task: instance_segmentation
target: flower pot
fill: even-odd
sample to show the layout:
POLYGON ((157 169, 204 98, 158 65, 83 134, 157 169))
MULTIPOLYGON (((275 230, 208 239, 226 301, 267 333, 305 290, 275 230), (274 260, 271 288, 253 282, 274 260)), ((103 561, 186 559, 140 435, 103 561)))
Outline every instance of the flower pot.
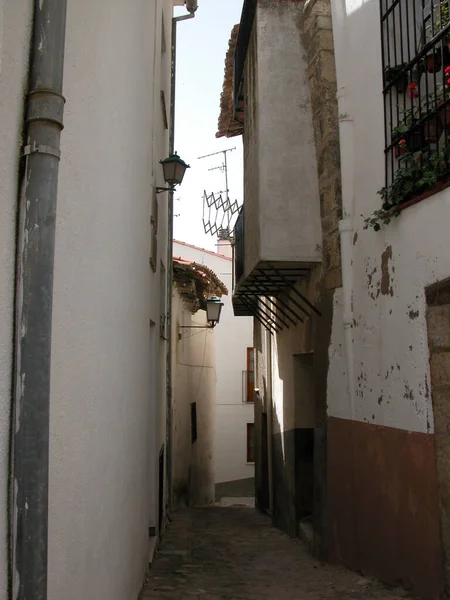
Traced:
POLYGON ((439 139, 442 134, 444 128, 440 114, 436 114, 429 117, 423 126, 424 136, 425 140, 429 143, 438 143, 439 139))
POLYGON ((438 103, 438 112, 442 125, 443 129, 447 130, 448 132, 450 129, 450 104, 448 104, 444 105, 444 101, 442 99, 442 101, 438 103))
POLYGON ((405 140, 403 140, 404 143, 397 142, 395 146, 394 145, 394 150, 395 158, 398 159, 408 153, 409 153, 409 150, 405 140))
POLYGON ((388 67, 385 74, 386 84, 390 84, 393 83, 397 91, 397 93, 402 94, 406 91, 408 84, 408 72, 402 72, 403 66, 397 66, 395 67, 388 67))
POLYGON ((424 128, 424 124, 419 124, 414 126, 406 133, 405 137, 408 149, 409 152, 413 153, 419 151, 423 149, 427 146, 427 139, 425 135, 424 128))
POLYGON ((450 66, 450 38, 446 38, 444 41, 443 58, 443 63, 445 67, 450 66))
POLYGON ((407 73, 403 73, 396 81, 395 86, 397 93, 402 94, 404 94, 407 88, 408 84, 408 77, 407 73))
POLYGON ((427 70, 430 73, 437 73, 442 67, 442 54, 440 49, 436 49, 431 53, 426 56, 426 60, 427 70))

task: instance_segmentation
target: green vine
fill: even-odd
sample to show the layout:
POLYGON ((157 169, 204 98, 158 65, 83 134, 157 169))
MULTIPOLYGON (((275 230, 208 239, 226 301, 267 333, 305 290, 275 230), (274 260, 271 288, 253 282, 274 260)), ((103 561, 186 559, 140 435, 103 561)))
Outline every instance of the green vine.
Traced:
POLYGON ((397 169, 392 184, 377 191, 383 201, 382 208, 377 210, 368 217, 364 218, 364 229, 372 228, 376 231, 380 230, 382 224, 389 224, 392 219, 400 214, 401 206, 413 197, 421 194, 433 188, 437 183, 448 171, 447 163, 450 157, 449 147, 439 152, 431 152, 427 155, 421 152, 405 154, 402 158, 402 166, 397 169))

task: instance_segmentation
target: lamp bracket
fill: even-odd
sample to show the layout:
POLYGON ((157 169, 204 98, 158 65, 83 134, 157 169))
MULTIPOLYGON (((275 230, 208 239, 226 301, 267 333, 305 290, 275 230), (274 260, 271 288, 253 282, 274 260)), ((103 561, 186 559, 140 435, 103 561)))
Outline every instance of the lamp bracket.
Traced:
POLYGON ((155 193, 158 194, 164 192, 170 192, 174 193, 175 191, 175 187, 166 187, 168 188, 160 187, 156 187, 155 189, 155 193))
POLYGON ((180 330, 181 329, 192 329, 190 328, 199 329, 212 329, 215 327, 216 323, 211 323, 211 324, 204 326, 178 326, 180 330))

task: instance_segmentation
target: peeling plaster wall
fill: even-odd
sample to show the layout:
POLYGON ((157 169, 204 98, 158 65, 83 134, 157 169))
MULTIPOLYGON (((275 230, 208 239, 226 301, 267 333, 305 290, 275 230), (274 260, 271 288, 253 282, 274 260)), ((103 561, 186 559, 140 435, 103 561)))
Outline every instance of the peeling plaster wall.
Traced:
POLYGON ((179 256, 206 265, 213 270, 229 289, 229 295, 222 297, 223 306, 220 323, 215 329, 217 361, 216 366, 216 414, 215 459, 214 471, 216 483, 246 479, 254 477, 254 465, 247 463, 247 444, 246 433, 247 423, 254 423, 254 404, 243 403, 243 373, 246 369, 246 349, 253 346, 253 326, 251 317, 234 317, 231 294, 232 284, 232 260, 201 249, 175 242, 173 247, 174 256, 179 256))
MULTIPOLYGON (((433 429, 426 319, 425 287, 450 275, 450 239, 447 225, 450 215, 450 190, 445 190, 403 211, 400 216, 378 232, 363 229, 363 218, 382 206, 377 191, 384 185, 384 126, 381 53, 378 0, 370 0, 359 4, 347 2, 348 18, 348 33, 335 30, 338 89, 345 81, 354 120, 355 148, 354 184, 355 188, 353 276, 354 282, 353 306, 354 316, 353 339, 355 362, 355 420, 417 432, 432 433, 433 429), (348 41, 347 53, 343 54, 340 39, 345 34, 348 41), (364 48, 364 61, 360 60, 360 48, 364 48)), ((350 418, 349 398, 344 392, 330 395, 328 411, 330 416, 350 418)), ((337 366, 330 356, 329 389, 344 389, 342 359, 336 355, 337 366)), ((344 344, 340 313, 335 313, 332 346, 334 350, 344 344)), ((337 5, 333 16, 337 24, 337 5)))
MULTIPOLYGON (((343 289, 335 290, 331 346, 329 350, 327 448, 327 482, 329 557, 357 570, 376 576, 390 583, 401 583, 423 598, 439 598, 443 590, 442 550, 439 526, 439 506, 427 331, 425 287, 450 276, 450 238, 447 233, 450 214, 450 190, 444 190, 408 208, 378 232, 364 229, 364 219, 382 206, 378 190, 384 186, 384 119, 379 0, 340 0, 332 3, 338 91, 348 107, 346 131, 353 129, 355 163, 341 176, 353 184, 354 198, 343 198, 345 208, 354 203, 352 213, 354 230, 353 241, 352 351, 355 376, 349 391, 343 319, 343 289), (346 11, 348 25, 345 29, 341 11, 346 11)), ((341 136, 341 145, 352 136, 341 136)), ((341 153, 352 151, 343 145, 341 153)))
POLYGON ((23 124, 23 100, 26 89, 33 4, 32 0, 0 0, 0 104, 1 126, 0 165, 0 356, 0 600, 6 600, 7 588, 7 498, 9 425, 11 401, 12 356, 15 264, 15 247, 19 160, 21 147, 21 132, 23 124))
POLYGON ((148 565, 148 527, 157 525, 158 489, 158 453, 165 440, 165 343, 159 336, 160 304, 164 283, 160 270, 167 248, 167 198, 159 195, 158 270, 154 275, 149 266, 151 234, 150 222, 153 185, 163 184, 159 162, 168 152, 168 132, 163 126, 160 92, 163 88, 170 103, 170 45, 171 1, 137 1, 125 4, 117 0, 79 0, 68 5, 64 93, 67 98, 60 170, 57 218, 54 294, 51 396, 49 563, 49 599, 108 598, 112 600, 137 599, 148 565), (163 9, 167 51, 161 57, 161 30, 163 9))

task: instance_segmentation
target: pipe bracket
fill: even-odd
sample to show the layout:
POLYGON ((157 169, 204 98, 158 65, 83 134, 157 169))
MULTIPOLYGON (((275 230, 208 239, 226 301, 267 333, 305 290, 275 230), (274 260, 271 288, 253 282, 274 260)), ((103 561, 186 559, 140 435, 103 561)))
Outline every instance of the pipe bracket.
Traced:
POLYGON ((28 100, 27 123, 39 121, 49 122, 58 126, 63 130, 63 118, 65 99, 61 94, 53 90, 43 89, 37 89, 32 91, 28 95, 28 100))
POLYGON ((31 144, 24 147, 23 155, 24 157, 35 153, 48 154, 53 156, 60 160, 61 153, 59 149, 50 146, 44 145, 38 145, 35 141, 31 144))

